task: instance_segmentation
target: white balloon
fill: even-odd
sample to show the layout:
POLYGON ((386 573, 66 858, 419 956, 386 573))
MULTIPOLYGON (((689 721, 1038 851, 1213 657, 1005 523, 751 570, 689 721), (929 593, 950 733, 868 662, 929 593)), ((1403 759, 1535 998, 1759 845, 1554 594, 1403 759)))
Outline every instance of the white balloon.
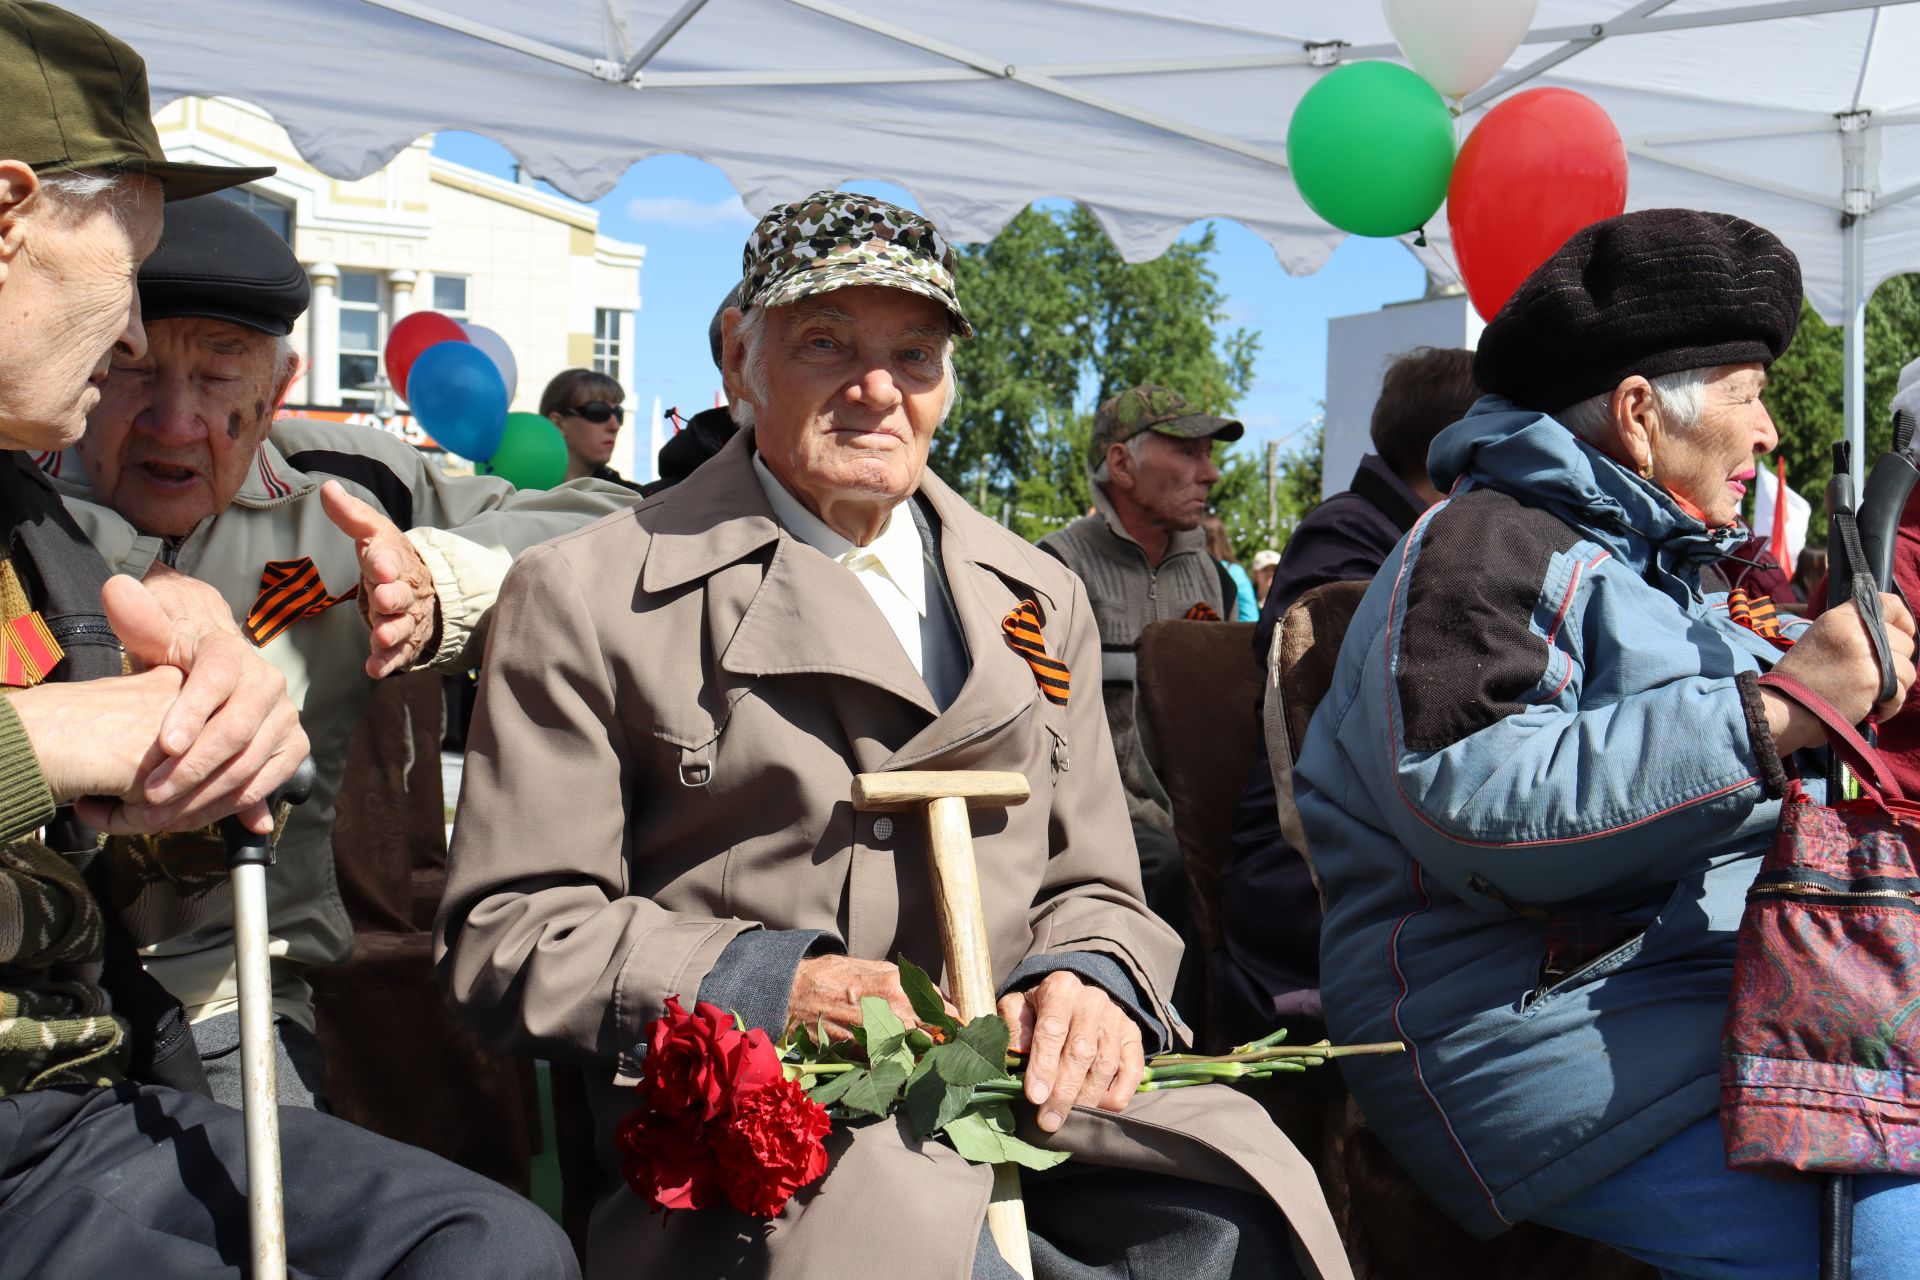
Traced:
POLYGON ((516 393, 518 376, 517 363, 506 341, 495 331, 485 326, 462 321, 469 342, 488 355, 498 368, 506 387, 510 406, 516 393))
POLYGON ((1539 0, 1383 0, 1384 13, 1393 35, 1412 66, 1444 96, 1456 100, 1486 85, 1519 47, 1535 16, 1539 0))

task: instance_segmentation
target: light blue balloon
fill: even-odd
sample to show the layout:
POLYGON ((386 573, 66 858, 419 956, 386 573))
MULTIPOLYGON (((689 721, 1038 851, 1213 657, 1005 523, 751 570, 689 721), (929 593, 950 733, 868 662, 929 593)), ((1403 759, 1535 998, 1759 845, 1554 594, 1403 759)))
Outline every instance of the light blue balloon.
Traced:
POLYGON ((490 355, 465 341, 445 341, 426 348, 416 359, 408 375, 406 394, 410 409, 422 428, 445 450, 475 461, 488 460, 501 444, 507 414, 508 394, 502 375, 490 355))

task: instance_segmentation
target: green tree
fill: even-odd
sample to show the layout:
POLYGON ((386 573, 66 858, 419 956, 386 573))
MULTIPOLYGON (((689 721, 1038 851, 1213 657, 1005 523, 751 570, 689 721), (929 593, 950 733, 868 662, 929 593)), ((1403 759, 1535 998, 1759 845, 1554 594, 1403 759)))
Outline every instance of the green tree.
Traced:
MULTIPOLYGON (((1844 437, 1843 396, 1843 331, 1822 321, 1810 305, 1803 303, 1801 323, 1792 344, 1772 368, 1764 398, 1780 435, 1779 455, 1786 459, 1789 484, 1809 500, 1814 509, 1809 532, 1809 543, 1821 543, 1826 536, 1825 485, 1833 470, 1832 444, 1844 437)), ((1866 311, 1866 415, 1868 464, 1891 444, 1890 402, 1902 366, 1920 355, 1920 274, 1891 277, 1875 290, 1866 311)), ((1772 457, 1761 464, 1772 467, 1772 457)))
MULTIPOLYGON (((1229 413, 1251 383, 1258 337, 1243 328, 1225 332, 1225 296, 1209 263, 1216 247, 1212 228, 1146 263, 1123 262, 1089 210, 1074 206, 1061 210, 1024 209, 991 243, 958 250, 958 288, 977 333, 957 348, 955 360, 959 389, 953 416, 935 439, 930 461, 938 474, 994 515, 1005 506, 1013 528, 1030 538, 1050 532, 1087 510, 1086 451, 1093 411, 1102 398, 1147 381, 1177 389, 1204 412, 1229 413)), ((1230 451, 1222 455, 1223 471, 1259 466, 1230 451)))

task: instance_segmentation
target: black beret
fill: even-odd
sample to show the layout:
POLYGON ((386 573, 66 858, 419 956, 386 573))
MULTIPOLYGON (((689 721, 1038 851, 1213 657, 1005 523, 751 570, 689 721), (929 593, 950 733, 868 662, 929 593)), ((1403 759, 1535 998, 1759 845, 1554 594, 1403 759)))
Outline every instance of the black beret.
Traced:
POLYGON ((1651 377, 1693 369, 1776 360, 1790 343, 1799 321, 1803 285, 1797 258, 1774 233, 1732 215, 1683 209, 1650 209, 1608 219, 1582 228, 1526 279, 1487 325, 1477 347, 1474 378, 1486 392, 1504 396, 1520 407, 1552 413, 1606 391, 1632 375, 1651 377))
POLYGON ((236 203, 215 194, 166 204, 161 245, 143 264, 137 280, 145 320, 207 316, 282 337, 291 333, 294 321, 306 310, 310 297, 310 281, 288 243, 263 220, 236 203))

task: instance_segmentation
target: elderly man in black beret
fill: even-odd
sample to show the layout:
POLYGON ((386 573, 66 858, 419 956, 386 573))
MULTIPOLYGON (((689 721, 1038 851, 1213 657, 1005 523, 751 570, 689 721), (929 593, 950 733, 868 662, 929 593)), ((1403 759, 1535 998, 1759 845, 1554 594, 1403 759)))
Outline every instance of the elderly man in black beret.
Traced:
MULTIPOLYGON (((168 205, 161 248, 140 268, 139 291, 150 341, 144 354, 117 357, 79 445, 42 463, 109 564, 138 578, 160 563, 218 587, 260 654, 280 669, 309 736, 319 773, 315 793, 290 819, 268 889, 283 1101, 312 1106, 322 1073, 307 968, 344 962, 353 938, 334 875, 330 831, 350 740, 378 678, 415 668, 461 671, 477 662, 481 632, 503 574, 517 551, 638 501, 632 490, 591 480, 523 494, 496 477, 449 477, 411 446, 376 428, 272 417, 299 365, 287 336, 310 298, 306 275, 287 243, 254 214, 221 197, 209 196, 168 205)), ((192 934, 147 949, 146 966, 186 1007, 216 1098, 239 1105, 238 1020, 230 920, 223 914, 192 934)))
MULTIPOLYGON (((1342 1064, 1359 1105, 1389 1148, 1438 1205, 1482 1237, 1529 1219, 1605 1242, 1677 1276, 1755 1280, 1816 1275, 1817 1186, 1727 1171, 1719 1118, 1722 1033, 1743 899, 1775 834, 1788 769, 1818 778, 1817 762, 1792 758, 1824 740, 1813 717, 1757 681, 1769 669, 1793 674, 1856 721, 1875 707, 1880 678, 1861 619, 1849 605, 1786 637, 1762 609, 1742 610, 1701 587, 1701 569, 1725 554, 1756 457, 1778 441, 1760 391, 1794 330, 1802 298, 1797 260, 1771 232, 1726 214, 1652 209, 1586 227, 1529 278, 1485 330, 1475 378, 1490 394, 1433 442, 1428 466, 1445 501, 1428 510, 1388 558, 1356 613, 1295 771, 1295 797, 1326 898, 1321 992, 1336 1040, 1403 1039, 1406 1056, 1342 1064)), ((1856 1276, 1920 1275, 1911 1179, 1863 1179, 1856 1276)), ((1912 682, 1913 618, 1884 596, 1900 691, 1912 682)))

